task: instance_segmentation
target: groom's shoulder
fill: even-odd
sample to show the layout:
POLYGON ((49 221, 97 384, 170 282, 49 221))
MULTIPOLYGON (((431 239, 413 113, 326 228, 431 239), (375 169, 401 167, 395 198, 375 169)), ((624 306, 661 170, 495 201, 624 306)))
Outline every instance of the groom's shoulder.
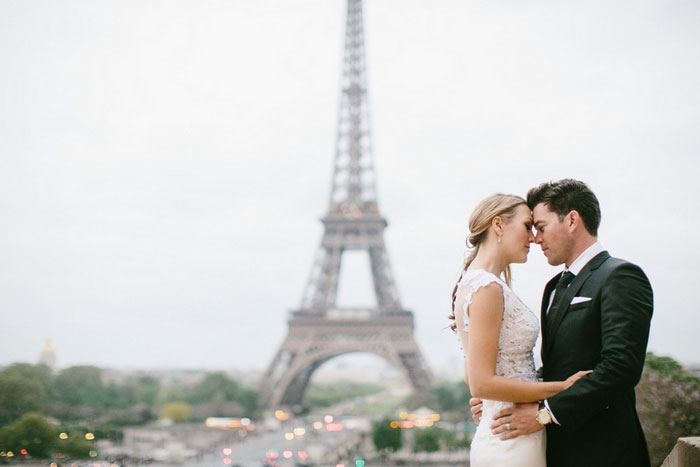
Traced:
POLYGON ((641 267, 636 264, 621 258, 610 256, 608 256, 602 263, 598 269, 604 276, 610 276, 611 274, 622 273, 626 272, 646 277, 646 275, 641 267))

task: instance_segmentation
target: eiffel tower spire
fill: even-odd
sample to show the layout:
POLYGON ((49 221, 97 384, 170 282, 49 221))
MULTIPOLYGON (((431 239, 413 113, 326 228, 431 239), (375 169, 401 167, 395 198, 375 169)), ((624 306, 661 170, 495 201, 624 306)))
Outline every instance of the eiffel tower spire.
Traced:
POLYGON ((402 310, 383 240, 383 232, 388 223, 378 212, 375 184, 375 175, 372 157, 367 92, 362 0, 348 0, 347 6, 344 60, 335 157, 329 208, 323 220, 325 232, 307 283, 298 313, 319 315, 335 308, 342 254, 348 250, 366 250, 369 254, 377 306, 373 313, 394 313, 402 310))
POLYGON ((362 0, 348 0, 345 39, 345 50, 336 149, 329 209, 323 219, 324 233, 303 296, 300 308, 290 315, 287 335, 260 384, 260 404, 272 409, 281 405, 298 407, 313 372, 326 361, 339 355, 354 352, 369 352, 381 357, 398 369, 414 388, 423 389, 433 384, 434 379, 424 360, 413 335, 414 328, 413 313, 402 308, 394 282, 382 235, 388 222, 378 213, 370 138, 368 110, 362 8, 362 0), (339 309, 336 303, 341 257, 348 250, 365 250, 369 255, 377 307, 339 309))
POLYGON ((374 170, 372 157, 367 90, 366 63, 364 40, 362 0, 348 0, 347 7, 344 58, 336 148, 330 203, 330 213, 346 207, 353 206, 361 211, 368 209, 376 211, 376 195, 374 170))

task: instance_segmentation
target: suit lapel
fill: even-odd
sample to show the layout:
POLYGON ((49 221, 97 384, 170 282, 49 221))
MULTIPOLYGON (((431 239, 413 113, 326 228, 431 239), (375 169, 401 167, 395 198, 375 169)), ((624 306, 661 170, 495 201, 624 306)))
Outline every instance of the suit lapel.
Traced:
MULTIPOLYGON (((586 281, 595 270, 599 268, 602 263, 610 257, 608 251, 603 251, 589 261, 574 279, 566 290, 562 299, 556 309, 552 309, 548 312, 553 315, 549 316, 550 325, 545 328, 543 324, 543 344, 542 358, 544 362, 544 357, 550 349, 555 336, 563 320, 569 309, 571 300, 581 288, 586 281)), ((543 298, 543 312, 546 313, 546 309, 544 304, 545 300, 543 298)), ((543 314, 543 322, 546 322, 546 316, 543 314)), ((546 297, 547 305, 549 302, 548 297, 546 297)), ((547 287, 549 288, 551 281, 547 287)))

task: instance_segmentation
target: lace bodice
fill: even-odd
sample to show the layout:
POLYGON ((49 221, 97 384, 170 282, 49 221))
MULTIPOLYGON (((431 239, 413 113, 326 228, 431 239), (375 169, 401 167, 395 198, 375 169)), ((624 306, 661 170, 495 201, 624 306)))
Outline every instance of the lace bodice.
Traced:
MULTIPOLYGON (((455 315, 459 333, 466 336, 468 341, 469 325, 469 317, 467 311, 475 292, 481 288, 494 282, 500 285, 503 291, 504 303, 503 317, 500 332, 495 371, 497 375, 525 381, 537 381, 533 355, 533 349, 539 333, 539 322, 536 316, 500 278, 484 270, 478 269, 468 269, 459 282, 455 302, 455 315)), ((490 419, 495 411, 512 404, 494 401, 484 401, 483 416, 479 427, 490 424, 490 419)), ((468 358, 467 349, 462 348, 464 358, 468 358)), ((477 434, 481 431, 486 435, 491 430, 479 430, 477 434)))

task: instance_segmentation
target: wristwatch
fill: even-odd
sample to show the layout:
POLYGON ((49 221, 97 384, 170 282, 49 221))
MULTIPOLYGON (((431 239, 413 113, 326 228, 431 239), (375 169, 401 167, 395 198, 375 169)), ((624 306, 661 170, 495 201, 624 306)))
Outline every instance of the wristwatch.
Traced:
POLYGON ((539 403, 539 409, 536 414, 536 421, 542 425, 546 425, 552 423, 552 418, 551 414, 545 405, 543 401, 539 403))

